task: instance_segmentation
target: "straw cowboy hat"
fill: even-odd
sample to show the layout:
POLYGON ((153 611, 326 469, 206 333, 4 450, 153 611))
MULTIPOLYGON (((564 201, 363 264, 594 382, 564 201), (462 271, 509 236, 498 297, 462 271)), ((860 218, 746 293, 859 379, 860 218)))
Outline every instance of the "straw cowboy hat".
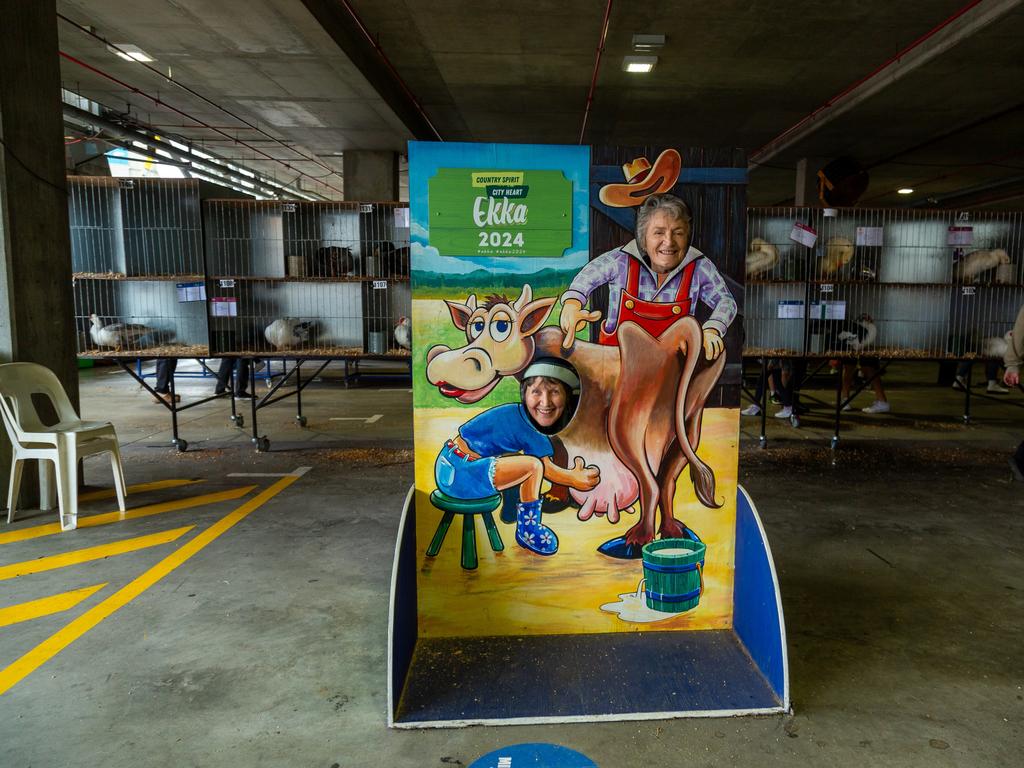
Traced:
POLYGON ((676 184, 681 170, 681 157, 677 150, 669 148, 663 151, 658 157, 652 166, 646 157, 640 157, 622 166, 626 182, 609 184, 600 189, 599 196, 602 203, 611 207, 635 207, 641 205, 650 195, 668 192, 676 184))

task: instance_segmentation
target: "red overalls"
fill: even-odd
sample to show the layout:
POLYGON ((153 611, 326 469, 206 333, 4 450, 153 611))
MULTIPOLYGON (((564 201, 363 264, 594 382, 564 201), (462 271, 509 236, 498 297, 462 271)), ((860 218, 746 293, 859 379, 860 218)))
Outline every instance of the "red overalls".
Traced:
POLYGON ((622 323, 628 320, 635 322, 654 337, 658 337, 679 318, 691 314, 690 288, 697 261, 693 260, 683 269, 675 300, 671 302, 650 302, 638 298, 639 288, 640 260, 631 256, 629 262, 626 286, 621 295, 616 327, 611 333, 607 333, 602 322, 599 337, 599 344, 613 346, 617 345, 617 330, 622 323))

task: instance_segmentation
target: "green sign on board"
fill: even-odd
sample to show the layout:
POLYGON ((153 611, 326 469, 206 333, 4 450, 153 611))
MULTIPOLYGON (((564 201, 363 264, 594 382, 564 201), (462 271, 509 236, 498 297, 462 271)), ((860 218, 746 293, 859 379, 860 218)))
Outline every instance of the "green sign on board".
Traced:
POLYGON ((430 244, 443 256, 505 256, 560 257, 572 242, 572 183, 558 170, 541 170, 441 168, 428 182, 429 234, 430 244))

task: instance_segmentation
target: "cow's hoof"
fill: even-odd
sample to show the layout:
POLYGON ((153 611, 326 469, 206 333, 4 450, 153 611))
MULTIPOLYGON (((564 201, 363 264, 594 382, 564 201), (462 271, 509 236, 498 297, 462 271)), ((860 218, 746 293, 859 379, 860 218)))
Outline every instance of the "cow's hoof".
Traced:
POLYGON ((620 559, 638 559, 642 558, 642 544, 631 544, 626 541, 625 537, 618 537, 605 542, 597 548, 600 553, 613 558, 620 559))

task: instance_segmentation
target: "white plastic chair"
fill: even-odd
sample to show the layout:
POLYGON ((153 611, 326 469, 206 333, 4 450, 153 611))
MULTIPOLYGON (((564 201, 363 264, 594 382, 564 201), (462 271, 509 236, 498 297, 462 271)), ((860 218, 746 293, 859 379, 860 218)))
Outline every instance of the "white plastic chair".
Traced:
POLYGON ((9 524, 14 520, 24 463, 28 459, 47 460, 55 463, 61 528, 66 532, 77 527, 77 472, 78 460, 94 454, 109 452, 120 511, 125 511, 125 483, 118 442, 114 427, 108 422, 82 421, 69 400, 60 382, 54 373, 42 365, 21 362, 0 364, 0 412, 13 448, 13 456, 7 502, 9 524), (32 399, 33 395, 42 395, 50 401, 59 419, 58 423, 48 426, 42 423, 32 399))

